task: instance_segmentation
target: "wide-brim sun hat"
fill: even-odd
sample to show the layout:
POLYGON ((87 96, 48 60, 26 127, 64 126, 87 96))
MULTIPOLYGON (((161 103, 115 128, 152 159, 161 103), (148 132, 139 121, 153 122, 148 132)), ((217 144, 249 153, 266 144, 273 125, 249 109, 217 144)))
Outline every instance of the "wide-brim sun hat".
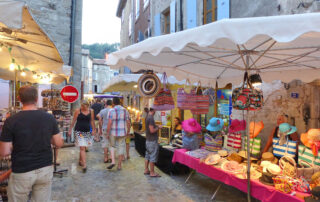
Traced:
POLYGON ((212 132, 221 131, 224 125, 224 123, 223 119, 214 117, 210 119, 209 123, 206 128, 207 130, 212 132))
POLYGON ((320 144, 320 129, 309 129, 307 133, 302 133, 300 139, 303 144, 307 147, 311 149, 315 157, 316 156, 318 155, 318 151, 320 144))
POLYGON ((297 130, 298 129, 294 126, 289 125, 291 124, 285 123, 283 123, 279 125, 279 132, 284 133, 287 135, 289 135, 296 132, 297 130))
POLYGON ((161 86, 161 82, 157 75, 151 72, 149 72, 144 74, 139 78, 138 83, 138 88, 141 95, 141 96, 150 98, 154 97, 159 93, 161 86))
POLYGON ((229 128, 229 133, 235 133, 240 131, 244 131, 246 128, 246 122, 245 120, 241 120, 236 119, 232 120, 230 125, 229 128))
POLYGON ((184 120, 182 123, 182 127, 185 132, 197 133, 201 133, 202 127, 201 129, 201 125, 193 118, 189 118, 191 119, 184 120))

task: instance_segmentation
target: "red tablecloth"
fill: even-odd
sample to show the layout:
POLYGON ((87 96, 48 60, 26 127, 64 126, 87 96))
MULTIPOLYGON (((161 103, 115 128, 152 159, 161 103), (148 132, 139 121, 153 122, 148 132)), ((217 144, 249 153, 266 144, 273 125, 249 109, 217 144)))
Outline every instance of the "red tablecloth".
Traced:
MULTIPOLYGON (((185 153, 187 151, 184 149, 176 149, 172 161, 173 163, 178 162, 187 166, 195 170, 199 173, 201 173, 215 180, 221 181, 225 184, 232 186, 246 193, 247 193, 247 180, 240 179, 236 177, 232 174, 224 171, 219 168, 207 165, 203 163, 200 163, 199 159, 197 159, 185 153)), ((251 195, 256 198, 264 202, 271 201, 288 201, 292 202, 297 201, 304 201, 298 197, 287 194, 277 191, 274 187, 265 185, 261 183, 257 180, 251 180, 251 195)), ((308 196, 308 194, 300 193, 302 195, 308 196)))

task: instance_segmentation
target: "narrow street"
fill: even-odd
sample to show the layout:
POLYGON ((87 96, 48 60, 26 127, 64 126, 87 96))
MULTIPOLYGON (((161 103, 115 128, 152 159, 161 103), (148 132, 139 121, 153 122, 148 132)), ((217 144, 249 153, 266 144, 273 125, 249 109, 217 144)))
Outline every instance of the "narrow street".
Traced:
MULTIPOLYGON (((69 168, 68 174, 64 178, 54 177, 52 192, 52 200, 62 202, 81 202, 116 201, 163 201, 167 202, 172 201, 176 202, 199 201, 209 201, 214 191, 219 184, 211 179, 199 174, 194 175, 186 185, 184 182, 188 175, 173 176, 169 176, 157 169, 155 170, 163 176, 160 178, 153 178, 143 175, 144 163, 144 159, 138 155, 134 148, 133 142, 131 142, 131 159, 124 162, 123 168, 120 172, 115 169, 111 171, 106 169, 106 164, 102 163, 103 155, 102 150, 99 143, 95 143, 88 153, 88 169, 87 173, 82 173, 82 170, 77 166, 78 156, 78 149, 75 147, 59 149, 59 155, 58 160, 61 164, 58 169, 69 168)), ((246 201, 246 194, 230 186, 222 185, 222 186, 216 197, 216 201, 246 201)))

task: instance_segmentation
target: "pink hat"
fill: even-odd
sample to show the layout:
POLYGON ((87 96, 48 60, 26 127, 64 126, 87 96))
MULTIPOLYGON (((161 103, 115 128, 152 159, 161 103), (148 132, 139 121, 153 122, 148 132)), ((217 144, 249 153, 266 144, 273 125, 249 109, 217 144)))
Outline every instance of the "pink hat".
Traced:
POLYGON ((191 119, 184 120, 182 123, 182 127, 185 132, 198 133, 200 133, 202 129, 200 125, 194 118, 189 118, 191 119))
POLYGON ((245 120, 241 120, 236 119, 232 120, 230 125, 229 128, 229 133, 236 133, 234 132, 244 131, 246 128, 246 122, 245 120))

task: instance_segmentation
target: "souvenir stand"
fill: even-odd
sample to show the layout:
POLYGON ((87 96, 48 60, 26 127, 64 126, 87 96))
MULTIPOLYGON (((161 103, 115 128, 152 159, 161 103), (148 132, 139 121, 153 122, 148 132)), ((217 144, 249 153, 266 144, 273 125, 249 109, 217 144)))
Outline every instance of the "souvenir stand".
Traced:
MULTIPOLYGON (((110 55, 107 63, 114 68, 125 66, 130 67, 134 72, 143 69, 159 72, 166 72, 168 76, 173 75, 180 80, 188 78, 193 82, 201 81, 201 83, 211 85, 217 83, 220 87, 232 82, 234 86, 242 83, 245 73, 249 76, 255 75, 261 77, 263 82, 271 82, 275 80, 280 80, 287 83, 294 79, 298 79, 304 82, 311 82, 320 76, 319 60, 320 34, 320 13, 316 13, 250 18, 226 19, 206 25, 172 34, 150 38, 137 44, 124 48, 110 55)), ((238 186, 238 181, 232 178, 236 175, 231 175, 231 181, 228 182, 228 172, 222 172, 223 176, 215 177, 222 169, 213 166, 203 167, 201 163, 189 158, 191 156, 181 150, 175 150, 174 161, 184 163, 189 166, 193 166, 196 171, 206 174, 214 179, 238 188, 248 193, 248 202, 252 196, 263 201, 270 201, 288 199, 292 201, 299 201, 294 192, 290 194, 285 193, 283 184, 281 189, 278 185, 277 190, 272 186, 266 187, 258 181, 250 178, 252 175, 250 162, 255 159, 250 158, 250 139, 247 143, 246 155, 242 154, 247 160, 247 179, 241 180, 242 186, 238 186), (182 158, 178 158, 180 152, 184 153, 182 158), (209 174, 205 169, 212 169, 209 174), (242 187, 247 182, 247 188, 242 187), (191 161, 195 164, 190 165, 191 161)), ((247 121, 246 136, 249 140, 249 121, 247 121)), ((244 111, 243 116, 247 117, 248 113, 259 113, 257 112, 244 111)), ((226 167, 237 167, 233 162, 226 167)), ((278 171, 277 167, 272 171, 278 171)), ((256 89, 249 87, 252 91, 256 89)))
MULTIPOLYGON (((20 83, 35 83, 42 84, 54 83, 58 84, 68 79, 71 74, 71 68, 63 65, 62 59, 54 44, 47 35, 40 27, 32 16, 32 15, 24 1, 0 1, 0 4, 0 79, 9 80, 13 81, 12 99, 11 108, 15 111, 19 110, 18 107, 20 106, 16 99, 18 90, 20 83)), ((6 194, 3 189, 10 174, 11 170, 10 156, 0 160, 1 168, 0 166, 1 173, 0 178, 1 186, 0 190, 3 202, 6 200, 6 194)))

